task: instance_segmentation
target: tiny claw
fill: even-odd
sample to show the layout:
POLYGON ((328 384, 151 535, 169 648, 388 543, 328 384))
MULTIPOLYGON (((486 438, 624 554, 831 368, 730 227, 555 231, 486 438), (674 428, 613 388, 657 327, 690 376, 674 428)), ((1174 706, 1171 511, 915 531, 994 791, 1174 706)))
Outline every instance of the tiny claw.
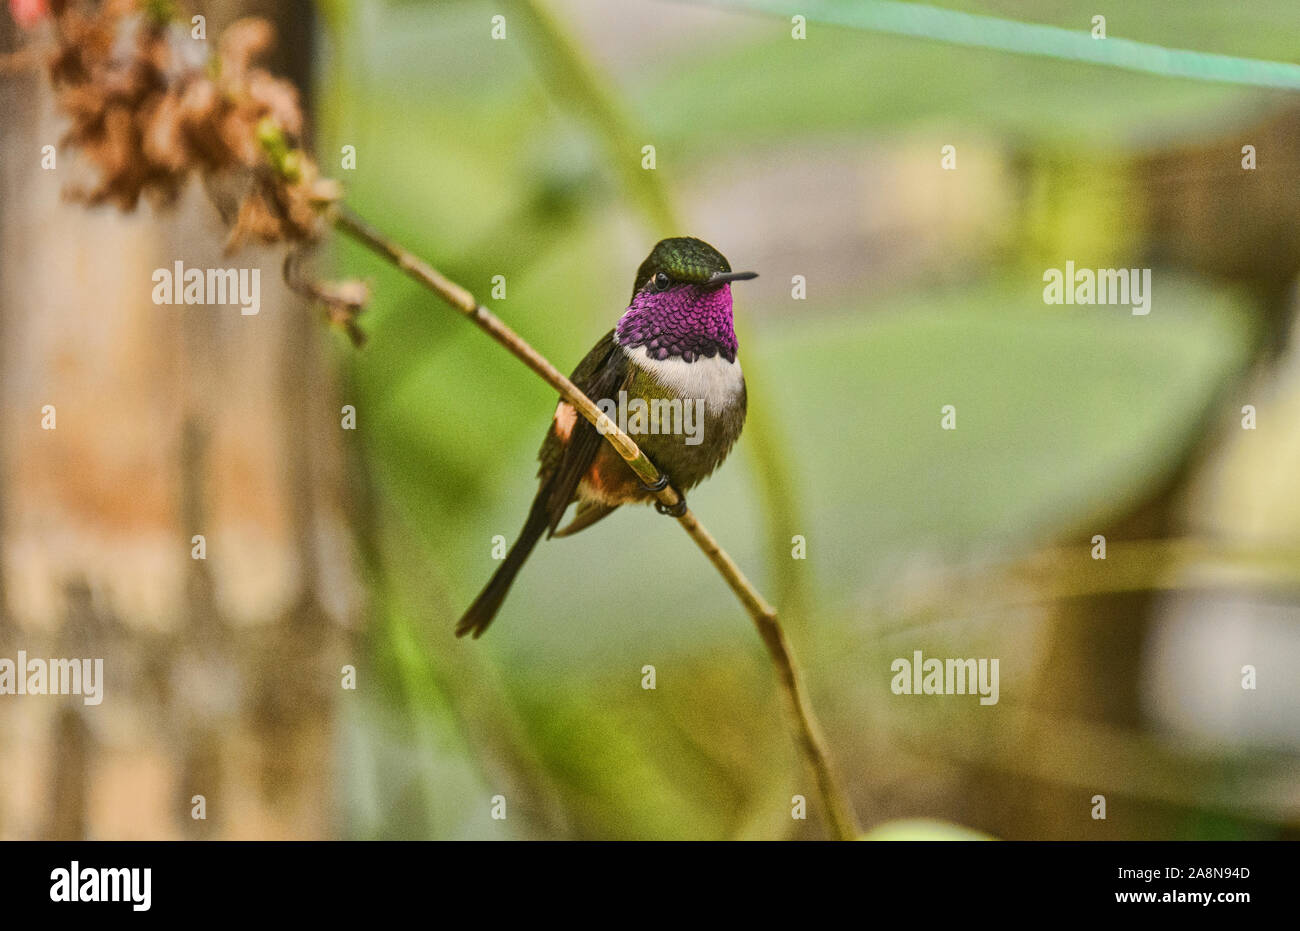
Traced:
POLYGON ((666 473, 661 472, 657 481, 652 484, 648 484, 644 482, 640 482, 641 489, 652 493, 656 493, 667 487, 669 483, 669 478, 666 473))
POLYGON ((686 500, 684 496, 679 496, 678 502, 674 505, 670 507, 657 500, 654 503, 655 508, 658 513, 675 518, 679 518, 686 512, 687 508, 686 500))

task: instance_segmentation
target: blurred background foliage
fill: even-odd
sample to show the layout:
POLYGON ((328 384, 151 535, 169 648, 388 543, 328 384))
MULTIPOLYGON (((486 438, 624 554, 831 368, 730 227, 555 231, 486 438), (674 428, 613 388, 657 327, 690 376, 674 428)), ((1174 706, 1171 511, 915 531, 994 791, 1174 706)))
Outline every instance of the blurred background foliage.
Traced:
MULTIPOLYGON (((316 100, 321 158, 355 144, 358 169, 342 173, 354 208, 485 299, 497 274, 509 289, 493 310, 566 370, 622 312, 637 262, 661 235, 697 234, 763 277, 737 291, 738 322, 755 419, 729 465, 691 497, 698 514, 784 614, 835 755, 865 825, 936 817, 1000 837, 1293 837, 1300 824, 1297 591, 1297 508, 1255 506, 1252 526, 1233 525, 1254 492, 1288 498, 1297 452, 1297 382, 1280 332, 1292 309, 1293 249, 1261 230, 1215 223, 1215 208, 1245 182, 1291 192, 1269 202, 1295 228, 1295 101, 1276 92, 1189 82, 809 24, 806 41, 792 41, 789 21, 680 2, 358 2, 322 2, 316 100), (892 696, 888 663, 919 648, 927 655, 1001 657, 1001 703, 892 696), (1041 273, 1070 259, 1079 267, 1156 266, 1151 316, 1121 308, 1044 306, 1041 273), (1254 544, 1248 577, 1224 576, 1224 547, 1254 544), (1095 566, 1088 555, 1094 532, 1134 546, 1095 566), (1243 182, 1240 145, 1259 145, 1260 171, 1243 182), (1130 696, 1124 708, 1087 704, 1090 689, 1130 696), (1187 198, 1207 207, 1189 231, 1161 219, 1188 216, 1187 198), (1253 254, 1227 273, 1198 255, 1253 254), (1110 617, 1112 589, 1147 596, 1110 617), (1260 407, 1258 433, 1238 429, 1243 403, 1260 407), (1183 535, 1208 542, 1189 556, 1161 541, 1183 535), (1240 690, 1240 666, 1260 668, 1259 692, 1240 690), (958 430, 938 429, 943 404, 957 406, 958 430), (940 171, 940 147, 956 146, 958 170, 940 171), (1090 818, 1092 795, 1108 796, 1108 820, 1090 818), (507 40, 488 39, 493 15, 506 16, 507 40), (790 280, 807 275, 808 300, 791 300, 790 280), (644 144, 657 147, 657 170, 639 168, 644 144), (790 559, 792 535, 807 538, 807 560, 790 559)), ((493 535, 514 539, 533 489, 534 455, 555 399, 541 382, 399 274, 343 243, 336 265, 374 278, 377 298, 362 322, 371 339, 357 354, 338 339, 346 401, 357 404, 368 485, 356 493, 372 616, 366 639, 376 684, 345 703, 339 755, 346 834, 357 837, 822 837, 813 785, 796 760, 760 644, 730 593, 670 520, 624 512, 579 537, 540 546, 487 638, 458 643, 450 628, 490 573, 493 535), (810 822, 789 818, 793 794, 810 797, 810 822), (509 798, 507 821, 488 817, 494 794, 509 798), (643 665, 657 667, 658 689, 641 689, 643 665)), ((1172 46, 1294 62, 1292 1, 1129 3, 1109 17, 1109 34, 1172 46)), ((938 5, 1086 30, 1096 5, 1005 1, 938 5)))

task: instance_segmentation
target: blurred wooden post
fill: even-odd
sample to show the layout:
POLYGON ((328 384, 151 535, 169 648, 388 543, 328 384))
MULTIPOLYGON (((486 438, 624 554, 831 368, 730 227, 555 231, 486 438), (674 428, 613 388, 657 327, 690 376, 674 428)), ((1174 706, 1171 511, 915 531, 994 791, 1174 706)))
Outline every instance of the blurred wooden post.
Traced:
MULTIPOLYGON (((336 834, 332 747, 346 633, 359 605, 344 504, 346 434, 339 428, 340 401, 322 352, 332 338, 316 312, 283 286, 279 253, 254 250, 223 256, 224 232, 197 183, 166 213, 143 204, 131 216, 64 202, 60 194, 83 170, 63 151, 54 171, 41 169, 41 148, 62 133, 43 77, 0 76, 0 475, 0 656, 103 657, 106 683, 102 705, 48 696, 9 697, 0 704, 0 837, 172 838, 176 837, 311 838, 336 834), (235 307, 154 305, 151 273, 178 260, 197 268, 259 268, 262 311, 245 317, 235 307), (190 818, 194 795, 206 798, 207 821, 190 818), (55 406, 57 429, 42 430, 42 406, 55 406), (205 536, 206 560, 190 558, 195 534, 205 536)), ((310 2, 258 3, 256 12, 274 19, 285 47, 276 69, 307 87, 313 17, 310 2)), ((218 1, 205 7, 210 42, 248 5, 218 1)))

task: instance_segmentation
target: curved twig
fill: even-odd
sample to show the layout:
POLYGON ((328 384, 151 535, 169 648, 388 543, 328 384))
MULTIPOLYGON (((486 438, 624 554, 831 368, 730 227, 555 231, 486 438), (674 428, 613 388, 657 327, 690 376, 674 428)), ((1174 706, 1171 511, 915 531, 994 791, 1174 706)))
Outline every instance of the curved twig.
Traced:
MULTIPOLYGON (((558 369, 483 305, 468 291, 346 209, 336 211, 334 227, 392 263, 472 321, 548 383, 585 418, 599 428, 608 441, 644 483, 655 486, 661 474, 632 438, 625 433, 558 369)), ((677 520, 718 570, 748 611, 777 671, 779 684, 794 717, 798 746, 815 776, 830 826, 837 839, 852 840, 859 834, 853 810, 835 777, 818 724, 807 700, 798 665, 790 649, 776 613, 688 507, 677 520)), ((664 507, 675 508, 683 499, 670 484, 656 493, 664 507)))

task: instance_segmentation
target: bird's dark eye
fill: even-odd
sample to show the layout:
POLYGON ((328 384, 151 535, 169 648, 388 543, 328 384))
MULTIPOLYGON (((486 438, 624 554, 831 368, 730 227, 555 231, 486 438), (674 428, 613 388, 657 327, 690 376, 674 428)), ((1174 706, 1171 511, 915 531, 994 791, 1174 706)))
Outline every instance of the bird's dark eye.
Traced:
POLYGON ((659 291, 663 291, 667 290, 671 283, 671 279, 666 273, 661 271, 656 274, 653 281, 655 289, 659 291))

